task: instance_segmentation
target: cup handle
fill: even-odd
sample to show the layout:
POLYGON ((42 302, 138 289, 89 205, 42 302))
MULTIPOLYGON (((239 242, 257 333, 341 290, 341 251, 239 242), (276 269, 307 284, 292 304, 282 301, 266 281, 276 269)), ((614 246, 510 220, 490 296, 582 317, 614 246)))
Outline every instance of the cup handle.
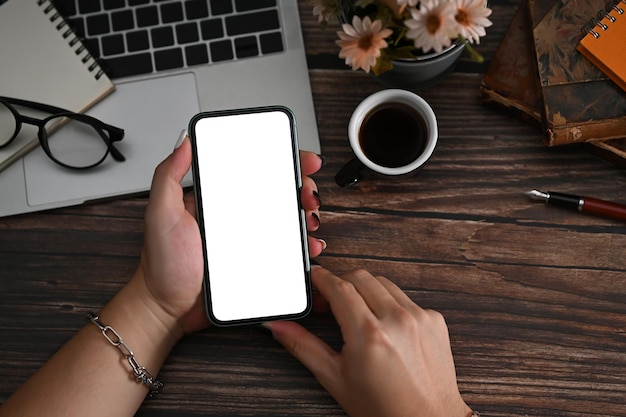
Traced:
POLYGON ((366 168, 364 164, 356 158, 354 158, 348 162, 339 170, 335 176, 335 181, 339 186, 344 187, 352 185, 356 183, 362 179, 363 175, 362 171, 366 168))

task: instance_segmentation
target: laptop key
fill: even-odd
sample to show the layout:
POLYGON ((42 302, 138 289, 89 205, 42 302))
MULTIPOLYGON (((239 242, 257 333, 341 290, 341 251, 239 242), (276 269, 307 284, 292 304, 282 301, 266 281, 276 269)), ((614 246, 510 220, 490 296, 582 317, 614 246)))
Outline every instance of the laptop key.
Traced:
POLYGON ((218 15, 229 14, 233 12, 233 8, 232 5, 231 0, 210 0, 210 8, 213 15, 218 15))
POLYGON ((232 48, 231 41, 227 39, 227 40, 213 42, 210 45, 211 58, 213 62, 223 61, 228 60, 232 60, 234 57, 232 48))
POLYGON ((154 55, 155 61, 155 67, 157 71, 162 70, 166 70, 171 69, 180 68, 184 66, 182 51, 179 47, 174 49, 171 49, 156 51, 154 55))
POLYGON ((126 39, 128 51, 135 52, 149 49, 150 45, 148 30, 140 30, 138 31, 128 32, 126 35, 126 39))
POLYGON ((176 38, 179 44, 186 44, 196 42, 199 40, 199 36, 197 26, 197 24, 192 22, 193 23, 186 23, 176 26, 176 38))
POLYGON ((174 45, 174 36, 173 31, 171 27, 167 26, 168 27, 158 27, 151 29, 151 35, 152 43, 154 47, 165 47, 174 45))
POLYGON ((81 14, 93 13, 98 12, 101 10, 99 1, 87 0, 80 0, 79 3, 79 10, 81 14))
POLYGON ((133 14, 131 10, 124 10, 122 11, 116 11, 111 14, 111 19, 113 31, 121 31, 128 30, 134 28, 134 21, 133 14))
POLYGON ((237 38, 234 42, 236 54, 237 58, 245 58, 259 55, 259 50, 255 36, 247 36, 245 37, 237 38))
POLYGON ((159 23, 158 16, 158 10, 156 6, 147 6, 145 7, 137 8, 135 12, 136 12, 137 25, 140 27, 154 26, 159 23))
POLYGON ((187 17, 189 20, 205 18, 209 16, 207 1, 205 0, 190 0, 185 2, 185 9, 187 17))
POLYGON ((88 36, 92 36, 104 34, 110 32, 110 28, 108 16, 104 14, 99 14, 87 17, 86 24, 88 36))
POLYGON ((263 54, 267 54, 281 52, 285 49, 284 48, 281 33, 279 32, 274 32, 260 35, 259 39, 261 46, 261 51, 263 54))
POLYGON ((161 18, 163 23, 170 23, 179 22, 184 19, 183 12, 182 3, 167 3, 160 6, 161 12, 161 18))
POLYGON ((109 10, 123 8, 125 7, 125 1, 123 0, 103 0, 103 6, 105 10, 109 10))
POLYGON ((209 59, 206 44, 197 44, 195 45, 187 46, 185 49, 185 56, 188 67, 189 66, 205 64, 209 62, 209 59))
POLYGON ((210 20, 201 21, 200 24, 202 36, 203 40, 218 39, 224 37, 224 31, 221 19, 208 19, 210 20))
POLYGON ((127 55, 128 56, 110 58, 106 60, 106 67, 105 69, 108 75, 112 78, 118 78, 128 76, 144 74, 153 72, 152 56, 148 53, 139 53, 141 54, 127 55))
POLYGON ((279 24, 278 15, 276 10, 270 10, 266 11, 226 17, 226 27, 228 35, 231 36, 279 29, 279 24))
POLYGON ((276 0, 235 0, 235 6, 237 11, 245 11, 258 10, 271 7, 276 7, 276 0))
POLYGON ((122 34, 113 34, 101 38, 102 47, 102 55, 105 56, 116 55, 121 54, 125 52, 124 39, 122 34))

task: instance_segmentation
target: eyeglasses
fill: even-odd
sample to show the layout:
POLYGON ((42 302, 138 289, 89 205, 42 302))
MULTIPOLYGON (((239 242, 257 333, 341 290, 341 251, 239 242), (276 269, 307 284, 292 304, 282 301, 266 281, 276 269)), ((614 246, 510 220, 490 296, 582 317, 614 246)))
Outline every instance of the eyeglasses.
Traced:
POLYGON ((73 169, 87 169, 98 165, 104 161, 109 154, 117 161, 124 161, 125 157, 115 148, 114 143, 122 140, 124 136, 124 130, 105 123, 93 117, 45 104, 0 96, 0 149, 7 147, 14 141, 21 129, 23 123, 38 126, 38 138, 42 148, 48 157, 61 166, 73 169), (14 105, 53 114, 51 116, 41 119, 22 114, 17 111, 14 105), (62 126, 62 130, 49 137, 48 134, 57 130, 62 126))

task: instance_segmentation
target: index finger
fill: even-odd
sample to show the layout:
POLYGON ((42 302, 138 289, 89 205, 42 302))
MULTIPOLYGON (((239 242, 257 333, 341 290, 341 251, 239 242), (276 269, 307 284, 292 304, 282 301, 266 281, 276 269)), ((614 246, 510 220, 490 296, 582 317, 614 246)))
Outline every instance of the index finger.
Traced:
POLYGON ((332 312, 344 335, 344 341, 346 338, 345 330, 351 328, 360 328, 365 323, 376 318, 361 295, 353 284, 335 275, 329 271, 321 267, 316 267, 311 269, 311 277, 314 285, 330 306, 332 312))

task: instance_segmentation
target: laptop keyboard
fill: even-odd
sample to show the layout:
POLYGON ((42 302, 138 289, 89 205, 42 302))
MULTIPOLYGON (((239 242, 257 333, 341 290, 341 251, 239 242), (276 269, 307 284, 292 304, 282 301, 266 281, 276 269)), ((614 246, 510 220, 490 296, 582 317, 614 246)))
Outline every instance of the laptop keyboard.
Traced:
POLYGON ((280 17, 276 0, 190 0, 182 1, 160 0, 52 0, 52 2, 74 30, 81 37, 92 54, 99 61, 110 78, 116 78, 247 58, 282 52, 284 48, 280 17))

